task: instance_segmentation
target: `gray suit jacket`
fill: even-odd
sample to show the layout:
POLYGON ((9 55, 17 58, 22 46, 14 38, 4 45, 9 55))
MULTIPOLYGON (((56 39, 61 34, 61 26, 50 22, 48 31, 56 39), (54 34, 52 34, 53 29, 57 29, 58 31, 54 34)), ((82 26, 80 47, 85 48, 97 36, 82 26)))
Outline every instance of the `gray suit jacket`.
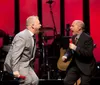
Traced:
POLYGON ((34 44, 34 42, 32 42, 32 37, 27 29, 26 29, 20 32, 15 36, 13 42, 12 40, 12 44, 8 53, 5 60, 4 65, 4 71, 8 71, 7 70, 5 67, 5 63, 6 63, 11 67, 12 71, 18 71, 22 68, 24 68, 28 67, 30 62, 35 56, 36 45, 34 48, 33 56, 32 57, 32 52, 34 44))
POLYGON ((34 71, 31 67, 30 65, 30 61, 34 59, 35 55, 36 48, 36 44, 34 44, 34 40, 28 30, 29 29, 26 29, 22 31, 17 34, 16 35, 13 40, 12 43, 12 44, 8 53, 5 60, 4 65, 4 71, 8 71, 9 73, 9 69, 7 68, 11 68, 11 70, 12 72, 17 71, 21 74, 19 75, 22 75, 26 77, 25 80, 26 81, 22 84, 20 85, 38 85, 39 80, 38 77, 34 71), (33 52, 33 48, 34 46, 34 50, 33 52))

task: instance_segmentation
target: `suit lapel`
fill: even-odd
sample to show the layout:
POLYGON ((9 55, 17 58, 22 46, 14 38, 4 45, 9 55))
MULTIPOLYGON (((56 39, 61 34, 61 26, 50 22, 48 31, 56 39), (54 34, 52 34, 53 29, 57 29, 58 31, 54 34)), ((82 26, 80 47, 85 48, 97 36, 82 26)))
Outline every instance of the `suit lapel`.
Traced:
POLYGON ((76 35, 75 34, 72 38, 73 43, 75 44, 75 39, 76 35))
POLYGON ((84 31, 80 36, 76 44, 78 46, 80 46, 83 41, 84 37, 84 31))
POLYGON ((30 47, 31 53, 32 56, 32 51, 34 44, 32 42, 32 37, 29 32, 28 29, 25 29, 26 34, 25 32, 25 34, 26 38, 30 38, 28 39, 30 44, 31 44, 31 49, 30 47))

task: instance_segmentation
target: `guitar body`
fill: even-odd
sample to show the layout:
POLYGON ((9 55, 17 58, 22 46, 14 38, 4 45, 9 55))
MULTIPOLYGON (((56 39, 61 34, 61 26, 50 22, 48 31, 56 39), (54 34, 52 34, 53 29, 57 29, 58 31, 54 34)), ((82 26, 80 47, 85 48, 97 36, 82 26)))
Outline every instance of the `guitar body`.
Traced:
MULTIPOLYGON (((57 68, 61 71, 66 71, 72 59, 71 57, 67 62, 65 62, 62 60, 62 56, 65 54, 66 50, 62 48, 60 50, 60 56, 57 63, 57 68)), ((81 81, 80 77, 74 84, 75 85, 80 85, 81 81)))
POLYGON ((60 50, 60 56, 57 63, 57 68, 62 71, 66 71, 66 70, 70 63, 72 59, 71 57, 67 62, 65 62, 62 60, 62 56, 65 54, 66 50, 62 48, 60 50))

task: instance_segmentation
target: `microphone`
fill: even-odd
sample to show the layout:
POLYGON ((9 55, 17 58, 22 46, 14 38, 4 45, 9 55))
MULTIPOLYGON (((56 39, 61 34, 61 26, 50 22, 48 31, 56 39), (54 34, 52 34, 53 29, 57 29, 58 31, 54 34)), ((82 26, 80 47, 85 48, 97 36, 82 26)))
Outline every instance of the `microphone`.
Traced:
MULTIPOLYGON (((26 77, 21 75, 17 78, 19 78, 25 80, 26 77)), ((14 74, 10 72, 11 75, 14 76, 14 74)))
MULTIPOLYGON (((7 69, 7 72, 13 76, 15 76, 13 73, 13 72, 10 66, 6 63, 4 64, 6 69, 7 69)), ((18 78, 25 80, 26 77, 22 75, 21 74, 18 78)))
POLYGON ((26 77, 21 75, 18 77, 22 79, 25 80, 26 77))
POLYGON ((69 42, 70 43, 72 43, 72 39, 70 37, 69 42))
MULTIPOLYGON (((73 43, 71 37, 69 40, 69 43, 73 43)), ((73 49, 72 51, 71 49, 72 53, 73 55, 74 53, 73 49)))

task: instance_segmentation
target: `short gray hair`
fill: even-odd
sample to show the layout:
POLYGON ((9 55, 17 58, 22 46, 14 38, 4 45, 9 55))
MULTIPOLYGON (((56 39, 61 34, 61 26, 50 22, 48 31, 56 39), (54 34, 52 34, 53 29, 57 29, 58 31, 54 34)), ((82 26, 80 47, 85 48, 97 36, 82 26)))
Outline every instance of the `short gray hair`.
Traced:
POLYGON ((30 25, 34 24, 36 18, 38 18, 38 16, 36 16, 32 15, 34 16, 29 16, 26 20, 26 26, 30 26, 30 25))

